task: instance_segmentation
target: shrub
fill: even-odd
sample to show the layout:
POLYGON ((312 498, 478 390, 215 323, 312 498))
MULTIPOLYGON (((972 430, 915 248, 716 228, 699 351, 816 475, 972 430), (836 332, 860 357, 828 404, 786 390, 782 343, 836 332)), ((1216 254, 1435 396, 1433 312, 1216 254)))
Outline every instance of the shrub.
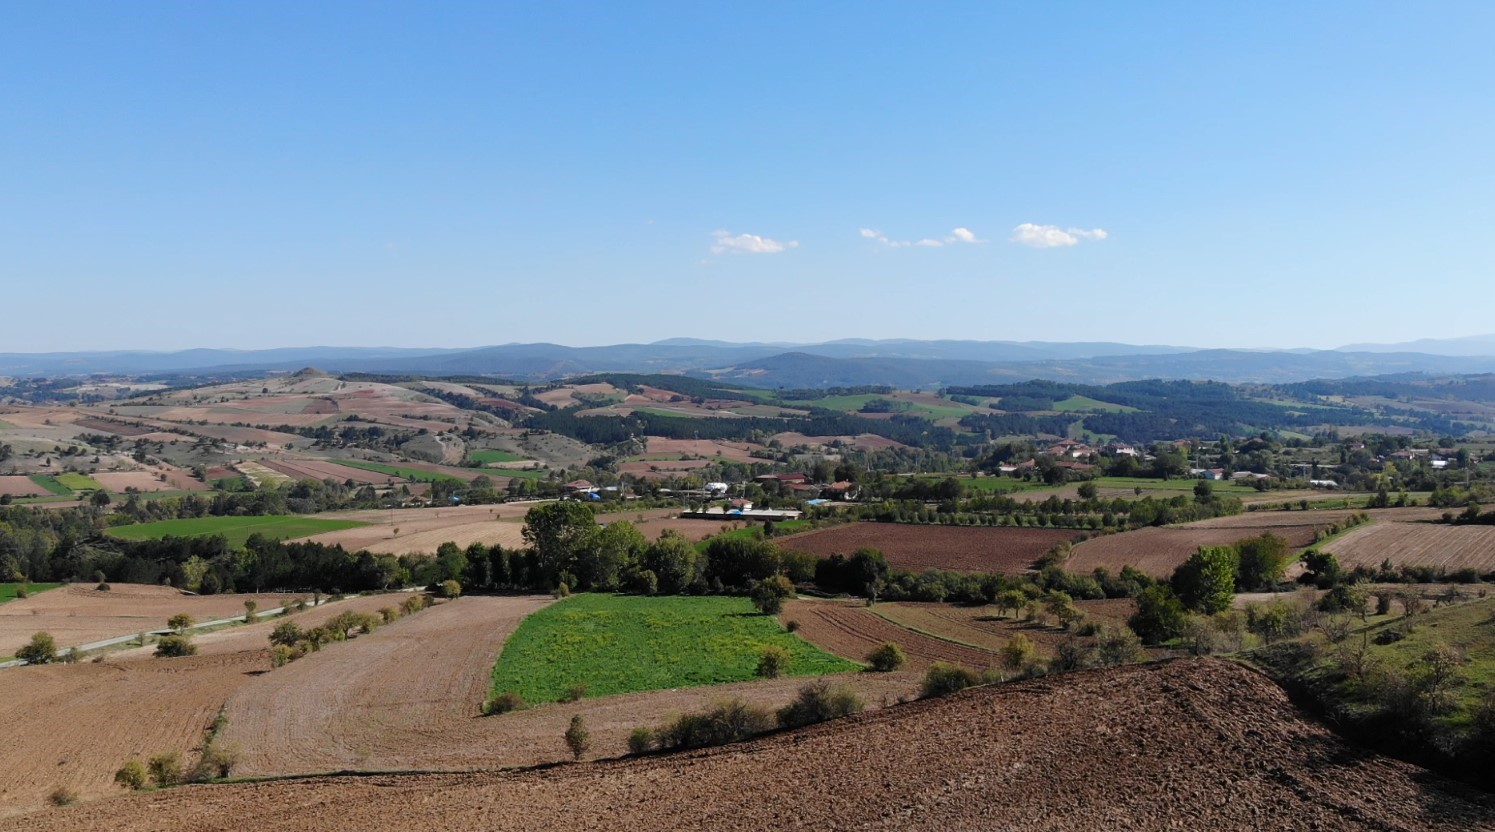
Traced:
POLYGON ((177 633, 181 633, 191 627, 196 623, 194 618, 190 615, 186 613, 180 613, 170 617, 167 621, 167 627, 177 633))
POLYGON ((250 623, 254 621, 257 608, 257 602, 252 599, 246 599, 243 603, 245 610, 245 619, 246 623, 250 623))
POLYGON ((783 601, 794 596, 794 586, 784 575, 774 575, 756 582, 753 586, 750 595, 753 604, 764 615, 776 615, 783 609, 783 601))
POLYGON ((487 702, 484 707, 484 713, 488 715, 497 715, 525 708, 527 704, 519 693, 513 691, 505 691, 487 702))
POLYGON ((789 652, 785 648, 775 645, 770 645, 762 649, 755 672, 758 676, 766 678, 776 678, 785 674, 788 670, 791 659, 789 652))
POLYGON ((239 750, 237 746, 214 743, 206 747, 197 765, 194 780, 222 779, 229 777, 239 758, 239 750))
POLYGON ((1139 661, 1145 658, 1147 654, 1142 650, 1140 638, 1129 628, 1124 626, 1102 627, 1097 640, 1097 660, 1103 666, 1111 666, 1139 661))
POLYGON ((62 807, 70 805, 77 802, 79 798, 78 793, 73 789, 64 785, 59 785, 49 794, 48 799, 53 806, 62 807))
POLYGON ((796 633, 800 628, 800 621, 792 619, 785 623, 786 630, 790 633, 796 633))
POLYGON ((172 634, 161 637, 156 646, 155 656, 168 658, 193 656, 197 653, 198 648, 187 635, 172 634))
POLYGON ((633 754, 641 754, 646 753, 654 746, 654 730, 644 726, 638 726, 630 734, 627 741, 629 752, 633 754))
POLYGON ((1026 635, 1019 633, 1014 635, 1000 651, 1000 657, 1003 668, 1011 673, 1016 673, 1021 671, 1032 663, 1036 656, 1036 646, 1026 635))
POLYGON ((301 629, 295 621, 286 620, 278 623, 272 631, 269 637, 269 641, 273 645, 291 647, 306 638, 306 634, 301 629))
POLYGON ((944 662, 935 662, 928 667, 921 688, 921 696, 925 698, 943 696, 982 683, 981 676, 969 668, 944 662))
POLYGON ((780 709, 777 714, 779 725, 786 728, 798 727, 845 716, 859 712, 865 707, 862 699, 847 686, 833 686, 823 678, 800 688, 796 700, 780 709))
POLYGON ((148 781, 148 775, 145 767, 139 760, 131 759, 124 764, 114 775, 115 783, 128 789, 137 790, 144 788, 148 781))
POLYGON ((17 650, 16 657, 30 664, 46 664, 55 661, 57 657, 57 650, 54 638, 48 632, 36 632, 32 637, 29 643, 17 650))
POLYGON ((108 592, 112 590, 112 587, 106 582, 99 582, 96 586, 96 591, 103 592, 108 592))
POLYGON ((557 599, 567 598, 571 593, 571 589, 567 583, 563 581, 557 584, 555 588, 552 592, 553 597, 557 599))
POLYGON ((400 608, 403 614, 408 615, 423 610, 427 605, 426 596, 418 593, 411 595, 401 602, 400 608))
POLYGON ((891 672, 897 670, 905 663, 906 657, 900 646, 892 642, 886 642, 873 650, 867 655, 866 659, 872 670, 879 672, 891 672))
POLYGON ((399 617, 399 611, 393 607, 383 607, 378 611, 383 623, 387 624, 392 622, 399 617))
POLYGON ((453 579, 448 579, 440 583, 437 588, 437 594, 441 597, 451 599, 455 599, 461 596, 462 591, 462 587, 460 583, 453 579))
POLYGON ((151 782, 158 787, 164 787, 174 785, 182 781, 183 773, 181 757, 177 751, 167 751, 152 756, 148 762, 147 767, 151 782))
POLYGON ((570 724, 564 735, 566 744, 573 754, 574 758, 578 760, 590 748, 590 733, 586 727, 582 716, 578 714, 571 717, 570 724))
POLYGON ((271 660, 272 668, 279 668, 289 663, 299 656, 293 647, 283 644, 275 644, 271 650, 271 660))
POLYGON ((564 702, 574 702, 582 699, 588 694, 589 686, 583 683, 577 683, 569 686, 559 701, 564 702))
POLYGON ((771 729, 775 720, 768 711, 748 704, 738 698, 716 704, 704 712, 682 715, 658 730, 656 736, 659 747, 670 749, 686 749, 720 745, 743 740, 771 729))
POLYGON ((15 596, 18 599, 24 599, 29 598, 30 593, 27 587, 22 586, 22 587, 17 588, 15 596))

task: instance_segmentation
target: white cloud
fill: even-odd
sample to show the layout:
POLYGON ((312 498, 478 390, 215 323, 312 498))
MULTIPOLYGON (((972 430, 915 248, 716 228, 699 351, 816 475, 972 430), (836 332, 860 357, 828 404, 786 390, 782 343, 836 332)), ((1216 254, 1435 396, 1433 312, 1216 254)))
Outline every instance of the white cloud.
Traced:
POLYGON ((892 240, 878 230, 867 228, 859 228, 859 234, 864 238, 875 240, 883 245, 891 248, 916 247, 938 248, 953 244, 962 243, 978 244, 988 242, 979 238, 970 229, 963 227, 953 229, 950 235, 940 238, 923 238, 916 241, 900 240, 892 240))
POLYGON ((1101 241, 1108 238, 1108 232, 1099 228, 1089 230, 1077 228, 1064 229, 1053 225, 1042 225, 1031 223, 1024 223, 1015 227, 1009 241, 1026 246, 1040 248, 1067 247, 1077 245, 1083 240, 1101 241))
POLYGON ((781 242, 762 236, 744 233, 735 235, 725 230, 718 230, 711 233, 715 241, 710 248, 713 254, 731 253, 736 254, 776 254, 799 245, 798 241, 781 242))

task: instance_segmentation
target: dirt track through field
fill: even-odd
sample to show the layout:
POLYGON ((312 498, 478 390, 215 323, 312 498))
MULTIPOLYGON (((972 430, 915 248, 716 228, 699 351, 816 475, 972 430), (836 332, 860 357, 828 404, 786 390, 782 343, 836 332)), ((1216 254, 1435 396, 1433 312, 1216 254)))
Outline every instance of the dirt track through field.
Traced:
POLYGON ((239 743, 244 751, 239 773, 250 775, 347 769, 444 768, 443 743, 427 743, 436 731, 474 719, 489 690, 492 668, 506 638, 525 616, 553 601, 547 596, 522 597, 469 597, 438 605, 369 634, 304 657, 245 686, 229 701, 226 740, 239 743))
POLYGON ((1227 662, 1204 659, 1069 674, 964 692, 710 750, 501 773, 325 778, 175 789, 0 821, 0 832, 136 830, 359 830, 363 832, 554 830, 906 830, 942 832, 984 829, 1032 832, 1188 829, 1213 830, 1314 829, 1332 832, 1495 829, 1495 798, 1458 787, 1419 768, 1354 748, 1297 712, 1280 689, 1258 674, 1227 662))
POLYGON ((828 651, 858 661, 864 661, 870 651, 887 642, 897 643, 907 655, 907 669, 921 671, 934 661, 954 662, 979 670, 995 666, 999 660, 994 652, 925 635, 890 622, 864 607, 845 602, 796 600, 787 603, 780 619, 799 622, 798 635, 828 651))

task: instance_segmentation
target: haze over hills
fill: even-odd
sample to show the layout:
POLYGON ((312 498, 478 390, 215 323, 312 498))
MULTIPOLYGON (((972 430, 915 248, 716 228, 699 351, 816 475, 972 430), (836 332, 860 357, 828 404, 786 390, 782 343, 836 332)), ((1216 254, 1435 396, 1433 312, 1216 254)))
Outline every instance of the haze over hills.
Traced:
POLYGON ((534 381, 598 372, 682 373, 765 387, 815 387, 881 384, 910 388, 1009 382, 1036 378, 1087 383, 1106 383, 1143 378, 1208 379, 1231 382, 1284 383, 1313 379, 1410 373, 1445 374, 1495 372, 1495 335, 1417 342, 1410 345, 1360 345, 1334 350, 1249 350, 1091 342, 926 341, 848 339, 816 344, 743 343, 677 338, 646 344, 573 347, 549 343, 496 345, 476 348, 316 347, 257 350, 195 349, 173 352, 132 351, 0 354, 0 375, 20 376, 197 374, 224 375, 293 371, 312 364, 327 371, 443 375, 484 375, 534 381))

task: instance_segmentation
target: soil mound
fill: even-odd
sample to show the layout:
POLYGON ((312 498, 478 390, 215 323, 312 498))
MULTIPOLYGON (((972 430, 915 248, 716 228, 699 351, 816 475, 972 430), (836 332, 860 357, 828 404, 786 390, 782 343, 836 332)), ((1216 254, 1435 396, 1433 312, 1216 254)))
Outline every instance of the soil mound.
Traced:
POLYGON ((492 773, 315 778, 176 789, 39 813, 0 822, 0 830, 256 829, 263 830, 777 829, 1002 830, 1221 829, 1421 830, 1495 828, 1495 802, 1415 767, 1356 749, 1298 713, 1278 687, 1252 671, 1217 660, 1181 660, 1161 664, 1077 673, 957 694, 708 751, 492 773))

